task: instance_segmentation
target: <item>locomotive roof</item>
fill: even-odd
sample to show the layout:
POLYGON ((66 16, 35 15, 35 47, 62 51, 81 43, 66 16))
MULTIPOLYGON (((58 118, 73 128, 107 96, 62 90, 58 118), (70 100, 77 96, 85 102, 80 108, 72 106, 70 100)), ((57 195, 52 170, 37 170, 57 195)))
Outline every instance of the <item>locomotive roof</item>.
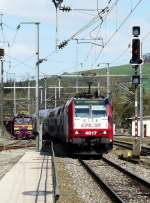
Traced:
POLYGON ((93 104, 97 105, 101 105, 109 103, 109 99, 107 98, 74 98, 75 104, 91 104, 95 105, 93 104))

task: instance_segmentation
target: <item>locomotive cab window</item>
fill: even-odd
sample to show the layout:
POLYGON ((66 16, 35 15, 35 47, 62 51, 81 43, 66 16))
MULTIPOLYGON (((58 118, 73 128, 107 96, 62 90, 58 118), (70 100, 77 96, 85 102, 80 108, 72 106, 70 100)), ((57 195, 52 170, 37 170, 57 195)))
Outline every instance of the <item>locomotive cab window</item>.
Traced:
POLYGON ((76 109, 75 107, 75 117, 89 117, 90 115, 89 107, 80 107, 82 108, 77 107, 76 109))
POLYGON ((92 116, 95 117, 106 117, 106 111, 104 110, 92 110, 92 116))
POLYGON ((92 117, 106 117, 107 116, 106 113, 106 107, 104 106, 92 106, 92 110, 91 108, 92 112, 92 117))
POLYGON ((32 119, 30 118, 15 118, 15 121, 13 122, 20 124, 27 124, 32 122, 32 119))

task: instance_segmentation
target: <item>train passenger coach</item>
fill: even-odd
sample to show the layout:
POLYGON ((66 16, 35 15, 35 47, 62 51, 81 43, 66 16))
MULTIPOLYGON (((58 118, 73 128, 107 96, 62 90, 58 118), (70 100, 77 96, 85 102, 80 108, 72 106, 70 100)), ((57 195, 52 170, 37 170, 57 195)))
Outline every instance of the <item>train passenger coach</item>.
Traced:
POLYGON ((100 98, 95 99, 81 98, 72 98, 67 101, 65 105, 56 108, 50 111, 48 117, 48 126, 51 137, 56 138, 64 142, 69 144, 73 150, 81 151, 94 151, 99 153, 103 153, 107 152, 112 149, 113 145, 113 133, 112 110, 112 106, 108 99, 100 98))

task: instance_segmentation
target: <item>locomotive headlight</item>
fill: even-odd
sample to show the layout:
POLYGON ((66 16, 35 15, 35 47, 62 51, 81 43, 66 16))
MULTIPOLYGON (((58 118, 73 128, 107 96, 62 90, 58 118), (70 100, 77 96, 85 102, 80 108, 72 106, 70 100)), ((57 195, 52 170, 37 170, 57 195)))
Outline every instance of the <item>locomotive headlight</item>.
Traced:
POLYGON ((76 135, 80 134, 79 133, 76 129, 75 134, 76 135))
POLYGON ((103 131, 103 134, 107 134, 107 132, 105 131, 103 131))

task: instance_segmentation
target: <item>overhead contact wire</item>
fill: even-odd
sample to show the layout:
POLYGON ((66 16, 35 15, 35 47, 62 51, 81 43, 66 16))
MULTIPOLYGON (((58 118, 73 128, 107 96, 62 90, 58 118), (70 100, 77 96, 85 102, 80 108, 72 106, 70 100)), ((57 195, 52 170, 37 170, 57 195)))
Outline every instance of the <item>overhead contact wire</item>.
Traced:
POLYGON ((110 37, 104 45, 104 48, 103 46, 98 56, 95 60, 94 63, 98 60, 101 54, 105 47, 106 47, 116 34, 121 28, 125 23, 131 15, 136 9, 138 6, 143 0, 139 0, 138 2, 134 7, 124 19, 116 30, 110 37))

